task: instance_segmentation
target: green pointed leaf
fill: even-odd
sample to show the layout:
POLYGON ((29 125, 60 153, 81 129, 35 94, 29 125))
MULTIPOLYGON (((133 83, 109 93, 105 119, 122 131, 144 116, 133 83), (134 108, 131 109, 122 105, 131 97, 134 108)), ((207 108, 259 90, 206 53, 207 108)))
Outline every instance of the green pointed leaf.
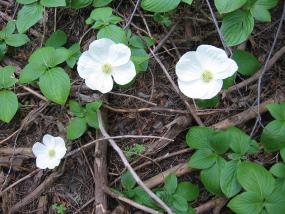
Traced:
POLYGON ((253 163, 249 162, 245 162, 240 164, 237 170, 237 177, 238 181, 243 188, 248 191, 254 192, 261 195, 262 197, 267 196, 271 194, 273 190, 275 185, 275 181, 273 177, 270 172, 266 170, 263 166, 253 163))
POLYGON ((44 65, 38 64, 30 63, 26 65, 21 72, 20 75, 19 81, 22 83, 29 83, 33 81, 38 79, 47 69, 44 65))
POLYGON ((101 100, 99 100, 86 104, 86 107, 87 111, 95 111, 95 112, 100 109, 100 108, 102 105, 103 104, 101 100))
POLYGON ((42 92, 47 98, 56 103, 63 105, 66 101, 69 95, 71 86, 69 77, 62 68, 58 67, 55 67, 45 72, 40 78, 39 85, 42 92))
POLYGON ((134 188, 136 184, 136 181, 135 180, 129 171, 128 171, 122 175, 121 179, 121 183, 124 189, 129 190, 134 188))
POLYGON ((18 13, 16 23, 17 28, 20 34, 25 32, 31 27, 36 24, 39 20, 43 18, 43 13, 44 9, 43 6, 37 3, 33 3, 33 4, 24 5, 18 13))
POLYGON ((107 5, 111 2, 113 1, 111 0, 94 0, 93 2, 93 6, 96 7, 102 7, 107 5))
POLYGON ((7 51, 7 47, 5 42, 0 42, 0 61, 3 59, 7 51))
POLYGON ((247 1, 248 0, 233 0, 235 1, 229 0, 215 0, 215 5, 217 9, 219 12, 220 13, 227 13, 232 12, 242 7, 247 1))
POLYGON ((180 196, 187 200, 188 201, 193 201, 198 198, 199 192, 199 188, 195 185, 189 182, 180 182, 177 187, 175 194, 180 196))
POLYGON ((16 25, 15 27, 15 22, 16 24, 15 20, 9 20, 7 24, 0 32, 0 41, 2 37, 2 39, 4 39, 10 35, 14 33, 16 25), (3 33, 3 37, 2 35, 3 33))
POLYGON ((152 12, 160 13, 165 12, 171 11, 172 10, 176 8, 179 4, 181 0, 142 0, 141 5, 141 7, 145 10, 152 12))
POLYGON ((75 116, 80 117, 84 117, 84 112, 83 114, 84 109, 83 108, 79 103, 74 100, 70 100, 69 103, 69 108, 70 110, 75 116))
POLYGON ((189 147, 196 149, 208 148, 212 148, 209 145, 210 138, 213 136, 214 132, 212 129, 205 127, 200 127, 196 126, 189 129, 186 136, 186 141, 189 147))
POLYGON ((269 111, 272 116, 277 120, 281 120, 285 121, 285 102, 279 104, 278 103, 274 103, 266 105, 266 107, 269 111))
POLYGON ((263 198, 258 194, 254 192, 245 192, 243 193, 238 195, 231 200, 227 206, 233 211, 236 213, 241 214, 260 214, 263 208, 263 198))
POLYGON ((285 193, 284 189, 280 188, 276 188, 270 196, 266 198, 265 203, 265 207, 268 213, 271 214, 281 214, 285 213, 285 196, 284 198, 285 193))
POLYGON ((238 128, 234 127, 231 127, 226 129, 225 133, 226 137, 225 135, 226 140, 230 142, 230 148, 236 153, 242 155, 246 154, 246 152, 248 152, 250 148, 251 142, 252 141, 250 137, 238 128))
POLYGON ((233 12, 226 15, 225 16, 222 23, 221 30, 227 45, 232 46, 237 45, 245 41, 250 35, 253 29, 254 25, 254 20, 250 12, 241 10, 237 10, 233 12))
POLYGON ((200 174, 200 177, 203 184, 208 191, 214 194, 221 195, 223 195, 220 185, 220 181, 221 173, 222 168, 224 167, 226 162, 223 158, 219 157, 214 165, 210 168, 202 170, 200 174))
POLYGON ((69 123, 67 127, 67 139, 72 140, 78 139, 79 138, 85 133, 87 129, 87 125, 85 120, 84 118, 74 117, 69 123))
POLYGON ((5 121, 3 122, 9 123, 15 115, 18 109, 18 100, 16 94, 10 91, 6 90, 2 90, 1 92, 0 90, 0 120, 5 121))
POLYGON ((228 198, 230 198, 240 192, 241 188, 241 187, 237 180, 237 171, 238 163, 240 162, 236 161, 232 160, 232 161, 227 162, 221 171, 221 178, 220 183, 222 191, 227 197, 228 198))
POLYGON ((238 72, 243 75, 250 76, 257 72, 261 67, 261 65, 254 55, 246 51, 240 50, 234 50, 233 53, 233 58, 236 62, 238 66, 238 72))
POLYGON ((39 1, 37 0, 16 0, 18 3, 23 4, 29 4, 39 1))
POLYGON ((74 44, 68 49, 69 53, 68 60, 67 58, 66 62, 70 68, 73 68, 78 60, 81 54, 80 50, 80 46, 79 43, 76 43, 74 44))
POLYGON ((202 169, 206 169, 211 167, 212 166, 213 166, 217 159, 217 155, 213 153, 210 149, 198 149, 191 157, 189 163, 188 163, 191 168, 202 169))
POLYGON ((216 107, 219 103, 220 101, 218 96, 215 96, 214 98, 203 100, 199 99, 195 100, 196 103, 198 107, 203 109, 207 108, 211 108, 216 107))
POLYGON ((72 7, 70 8, 78 9, 86 7, 92 3, 94 1, 92 0, 68 0, 67 2, 67 6, 72 7))
POLYGON ((285 147, 285 121, 283 121, 275 120, 266 125, 264 129, 263 130, 261 137, 261 142, 264 146, 265 151, 277 151, 284 147, 285 147))
POLYGON ((93 127, 94 128, 99 129, 99 125, 97 112, 95 111, 87 111, 86 116, 86 120, 89 126, 93 127))
POLYGON ((285 178, 285 164, 283 163, 277 163, 271 167, 270 172, 275 176, 278 178, 285 178))
POLYGON ((282 148, 280 151, 281 159, 282 157, 283 162, 285 162, 285 148, 282 148))
POLYGON ((43 65, 47 67, 48 68, 52 68, 62 63, 67 59, 68 59, 70 52, 65 48, 60 48, 56 49, 52 47, 44 47, 39 49, 38 49, 30 56, 29 61, 31 63, 43 65))
POLYGON ((131 59, 135 66, 137 73, 143 72, 147 70, 149 61, 149 56, 144 49, 140 49, 132 48, 131 51, 131 59))
POLYGON ((126 38, 126 33, 122 28, 115 25, 108 25, 108 26, 101 28, 97 34, 97 39, 106 38, 108 38, 112 40, 116 43, 121 43, 126 44, 127 39, 126 38))
POLYGON ((17 82, 17 79, 13 76, 15 71, 16 71, 16 68, 13 66, 5 66, 7 67, 0 68, 0 90, 4 88, 8 88, 7 89, 12 86, 17 82))
POLYGON ((174 199, 172 204, 174 208, 180 211, 185 212, 188 210, 188 204, 187 200, 179 195, 175 194, 173 195, 173 199, 174 199))
POLYGON ((43 6, 48 7, 59 7, 66 6, 66 0, 40 0, 40 2, 43 6))
POLYGON ((60 30, 56 30, 58 31, 53 32, 49 38, 47 40, 45 44, 46 47, 52 47, 57 48, 61 47, 65 45, 67 41, 67 36, 65 32, 60 30))
POLYGON ((271 22, 271 16, 269 10, 270 9, 276 6, 278 2, 278 0, 258 0, 251 6, 250 10, 255 19, 262 22, 271 22))
POLYGON ((169 193, 172 194, 176 191, 177 185, 177 178, 175 174, 172 174, 168 175, 165 179, 164 189, 169 193))
POLYGON ((26 36, 28 35, 22 34, 13 34, 9 36, 5 39, 6 44, 13 47, 19 47, 25 44, 31 40, 26 36))
POLYGON ((213 150, 218 154, 224 154, 229 148, 230 142, 228 138, 227 137, 227 133, 223 131, 221 131, 216 133, 215 133, 210 140, 210 145, 213 150))
POLYGON ((183 2, 190 5, 193 3, 193 0, 182 0, 182 2, 183 2))

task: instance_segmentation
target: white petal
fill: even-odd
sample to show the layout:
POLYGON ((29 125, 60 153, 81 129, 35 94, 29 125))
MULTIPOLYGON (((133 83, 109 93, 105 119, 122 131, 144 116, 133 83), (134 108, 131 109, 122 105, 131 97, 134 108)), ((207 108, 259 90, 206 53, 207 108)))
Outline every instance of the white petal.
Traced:
POLYGON ((85 51, 79 58, 78 63, 77 70, 80 77, 85 79, 87 78, 95 72, 101 72, 101 64, 94 60, 91 56, 88 51, 85 51))
POLYGON ((209 45, 200 45, 197 49, 197 51, 196 51, 199 56, 200 61, 204 63, 203 64, 204 70, 208 70, 214 73, 218 73, 223 70, 228 66, 227 62, 229 59, 225 51, 219 48, 209 45))
POLYGON ((110 47, 109 58, 109 63, 113 66, 120 66, 125 64, 129 62, 131 55, 131 51, 129 47, 123 44, 115 44, 110 47))
POLYGON ((222 87, 223 81, 221 80, 213 80, 208 83, 205 82, 199 79, 199 80, 190 81, 188 82, 182 81, 178 79, 178 84, 179 88, 182 92, 182 93, 191 98, 198 99, 210 99, 217 95, 221 89, 222 87))
POLYGON ((106 74, 102 72, 98 72, 90 76, 89 78, 85 80, 86 86, 93 90, 97 90, 101 92, 102 93, 106 93, 111 91, 113 87, 113 80, 111 76, 111 74, 106 74))
POLYGON ((37 157, 37 156, 42 155, 48 154, 47 153, 47 147, 41 143, 37 142, 33 145, 32 150, 33 154, 37 157))
POLYGON ((225 66, 224 66, 219 70, 217 70, 213 71, 214 77, 214 79, 225 79, 231 76, 238 70, 238 66, 236 62, 234 60, 230 59, 229 59, 225 62, 225 66))
POLYGON ((115 44, 112 40, 104 38, 102 39, 96 40, 91 43, 89 47, 88 51, 91 57, 99 63, 104 63, 108 61, 105 61, 109 59, 110 50, 111 46, 115 44))
POLYGON ((49 169, 53 169, 59 165, 61 160, 62 159, 53 158, 51 159, 47 162, 47 168, 49 169))
POLYGON ((47 146, 47 148, 53 148, 55 145, 54 137, 52 135, 46 134, 45 136, 44 134, 43 140, 43 144, 47 146))
POLYGON ((203 61, 200 61, 199 56, 196 52, 192 51, 185 53, 180 59, 176 65, 176 73, 179 79, 183 81, 188 81, 198 79, 200 78, 201 74, 203 71, 204 70, 202 65, 203 61))
POLYGON ((115 67, 113 67, 112 74, 113 77, 115 82, 120 85, 124 85, 132 81, 135 76, 136 76, 136 72, 134 63, 131 61, 129 61, 129 62, 123 65, 115 67))
POLYGON ((63 158, 66 153, 67 149, 64 142, 62 138, 58 137, 59 139, 57 140, 56 141, 55 149, 56 153, 56 154, 55 158, 59 159, 63 158), (60 138, 62 140, 59 140, 60 138))
POLYGON ((48 165, 49 159, 47 155, 39 155, 38 157, 37 155, 36 162, 36 166, 41 169, 46 169, 48 165))

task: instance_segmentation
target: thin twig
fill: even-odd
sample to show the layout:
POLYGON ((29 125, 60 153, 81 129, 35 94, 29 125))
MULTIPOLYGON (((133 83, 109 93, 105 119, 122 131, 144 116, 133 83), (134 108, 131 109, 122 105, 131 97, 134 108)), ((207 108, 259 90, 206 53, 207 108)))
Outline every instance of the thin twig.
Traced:
POLYGON ((213 10, 209 1, 210 0, 206 0, 207 4, 211 14, 213 23, 214 23, 219 36, 223 46, 225 50, 229 56, 232 56, 232 52, 230 48, 226 45, 223 35, 219 27, 217 20, 215 16, 215 14, 213 10))
POLYGON ((267 69, 268 64, 271 57, 272 53, 274 49, 278 38, 282 28, 283 23, 285 16, 285 2, 284 0, 283 6, 283 10, 280 22, 272 45, 266 60, 265 63, 264 67, 258 79, 258 83, 257 100, 257 111, 258 115, 257 116, 256 121, 251 132, 251 133, 255 133, 254 132, 256 128, 258 123, 261 123, 260 109, 261 95, 262 79, 267 69))
POLYGON ((143 99, 139 97, 132 95, 125 94, 113 92, 109 92, 109 94, 111 94, 115 95, 128 97, 136 99, 142 102, 144 102, 151 105, 156 106, 157 106, 157 104, 143 99))
MULTIPOLYGON (((124 154, 122 150, 121 150, 113 139, 110 139, 108 140, 113 149, 115 150, 120 157, 125 166, 129 171, 139 186, 141 186, 144 190, 153 200, 157 202, 158 205, 162 208, 169 214, 173 214, 173 213, 169 207, 157 196, 145 185, 139 177, 131 166, 124 154)), ((105 130, 102 119, 101 112, 99 111, 97 111, 99 127, 101 132, 104 137, 110 137, 106 130, 105 130)))
POLYGON ((135 7, 129 19, 128 20, 128 21, 125 26, 124 29, 124 30, 128 28, 129 27, 136 12, 140 4, 141 0, 137 0, 135 7))

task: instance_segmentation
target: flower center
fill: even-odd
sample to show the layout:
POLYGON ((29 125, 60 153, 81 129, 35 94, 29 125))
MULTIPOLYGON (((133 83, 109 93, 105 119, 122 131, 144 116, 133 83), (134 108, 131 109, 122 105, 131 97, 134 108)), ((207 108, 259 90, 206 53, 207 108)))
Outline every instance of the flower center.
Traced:
POLYGON ((102 71, 107 74, 112 72, 112 65, 107 63, 108 64, 103 64, 102 67, 102 71))
POLYGON ((213 75, 212 72, 211 72, 207 70, 205 70, 202 74, 202 80, 207 83, 211 81, 213 79, 213 75))
POLYGON ((49 157, 51 157, 51 158, 55 156, 56 155, 56 151, 54 149, 50 149, 48 152, 49 157))

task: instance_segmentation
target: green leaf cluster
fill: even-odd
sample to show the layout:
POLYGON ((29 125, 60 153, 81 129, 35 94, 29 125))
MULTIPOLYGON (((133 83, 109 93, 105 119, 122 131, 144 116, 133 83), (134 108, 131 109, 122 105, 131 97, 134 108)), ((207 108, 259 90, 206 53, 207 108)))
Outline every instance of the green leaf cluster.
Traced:
POLYGON ((0 68, 0 120, 4 122, 9 123, 15 115, 17 111, 19 106, 17 97, 15 93, 9 90, 12 87, 16 84, 18 80, 14 77, 14 73, 16 70, 16 68, 12 66, 5 66, 7 67, 0 68))
POLYGON ((59 65, 67 60, 70 56, 70 52, 65 48, 60 48, 56 49, 52 47, 45 47, 37 49, 29 58, 29 63, 24 67, 20 75, 20 79, 19 79, 21 83, 30 83, 36 80, 39 80, 39 86, 41 91, 47 98, 56 103, 63 105, 66 101, 69 95, 71 86, 70 79, 68 75, 59 65))
POLYGON ((258 146, 256 142, 252 140, 249 136, 236 127, 231 127, 223 131, 218 131, 218 132, 206 127, 193 127, 187 132, 186 141, 189 147, 196 149, 195 153, 191 157, 189 161, 189 166, 197 169, 201 169, 200 176, 202 182, 208 191, 217 195, 231 197, 238 193, 241 189, 241 187, 237 181, 236 172, 238 167, 246 157, 247 154, 257 152, 258 150, 258 146), (226 152, 228 154, 227 161, 224 157, 226 152))
POLYGON ((217 9, 221 14, 225 14, 222 24, 221 29, 222 32, 227 45, 232 46, 237 45, 245 41, 249 37, 253 30, 254 24, 254 18, 258 21, 267 22, 271 22, 271 16, 269 10, 276 6, 279 0, 234 0, 236 1, 228 0, 215 0, 215 5, 217 9))
POLYGON ((145 149, 144 145, 140 144, 134 144, 134 145, 130 147, 126 147, 125 151, 124 152, 127 158, 127 159, 131 159, 132 156, 136 154, 137 155, 138 155, 142 154, 145 150, 145 149))
POLYGON ((19 47, 25 44, 30 41, 27 35, 19 33, 14 33, 15 31, 15 22, 14 20, 10 20, 7 24, 0 32, 0 61, 4 56, 6 52, 7 46, 7 45, 10 46, 15 47, 19 47))
POLYGON ((66 0, 17 0, 17 2, 24 5, 20 10, 18 13, 16 23, 17 28, 20 33, 24 33, 25 32, 31 27, 37 23, 37 22, 43 18, 44 8, 45 7, 61 7, 66 6, 66 0))
POLYGON ((86 104, 84 108, 77 102, 73 100, 72 99, 69 103, 69 108, 71 112, 74 116, 70 121, 67 127, 67 139, 72 140, 80 138, 86 131, 88 127, 89 126, 95 128, 99 128, 98 118, 97 114, 97 110, 101 107, 102 103, 101 101, 97 101, 86 104))
POLYGON ((67 209, 63 204, 60 204, 56 203, 52 205, 52 209, 55 210, 56 213, 59 214, 65 214, 65 213, 67 209))
MULTIPOLYGON (((237 170, 237 179, 239 183, 245 191, 242 193, 236 196, 228 203, 228 207, 236 213, 243 214, 250 213, 259 214, 263 213, 274 214, 281 214, 285 212, 285 200, 284 196, 285 192, 276 181, 273 177, 271 173, 262 166, 255 163, 249 162, 241 163, 237 170)), ((276 170, 280 166, 276 166, 275 169, 271 170, 278 174, 280 169, 276 170)))
POLYGON ((116 25, 118 23, 122 21, 122 18, 118 16, 113 15, 113 9, 109 7, 103 7, 101 8, 97 8, 92 11, 89 17, 86 21, 86 24, 91 25, 92 25, 92 28, 97 29, 99 29, 97 36, 98 39, 103 38, 108 38, 112 40, 117 43, 122 43, 126 44, 127 37, 126 36, 126 32, 120 27, 116 25))
POLYGON ((146 51, 150 46, 154 45, 154 40, 149 37, 143 36, 144 37, 140 37, 131 33, 131 31, 128 31, 127 38, 129 48, 130 46, 131 52, 131 59, 135 65, 135 66, 137 73, 145 72, 147 70, 149 62, 149 56, 146 51))
MULTIPOLYGON (((197 199, 199 195, 199 188, 195 185, 190 182, 182 182, 178 183, 177 178, 174 174, 169 174, 165 179, 163 188, 156 188, 154 191, 158 197, 162 200, 171 208, 174 213, 179 214, 194 214, 195 212, 193 208, 189 206, 189 203, 197 199)), ((124 190, 122 194, 131 199, 139 203, 157 210, 162 211, 154 202, 144 191, 141 187, 136 187, 136 183, 134 179, 130 173, 127 172, 121 176, 121 183, 124 190)))
POLYGON ((265 126, 262 132, 261 137, 261 142, 264 146, 265 151, 277 151, 283 148, 285 148, 285 102, 279 104, 277 103, 273 104, 269 104, 266 106, 272 116, 275 120, 272 121, 265 126))

